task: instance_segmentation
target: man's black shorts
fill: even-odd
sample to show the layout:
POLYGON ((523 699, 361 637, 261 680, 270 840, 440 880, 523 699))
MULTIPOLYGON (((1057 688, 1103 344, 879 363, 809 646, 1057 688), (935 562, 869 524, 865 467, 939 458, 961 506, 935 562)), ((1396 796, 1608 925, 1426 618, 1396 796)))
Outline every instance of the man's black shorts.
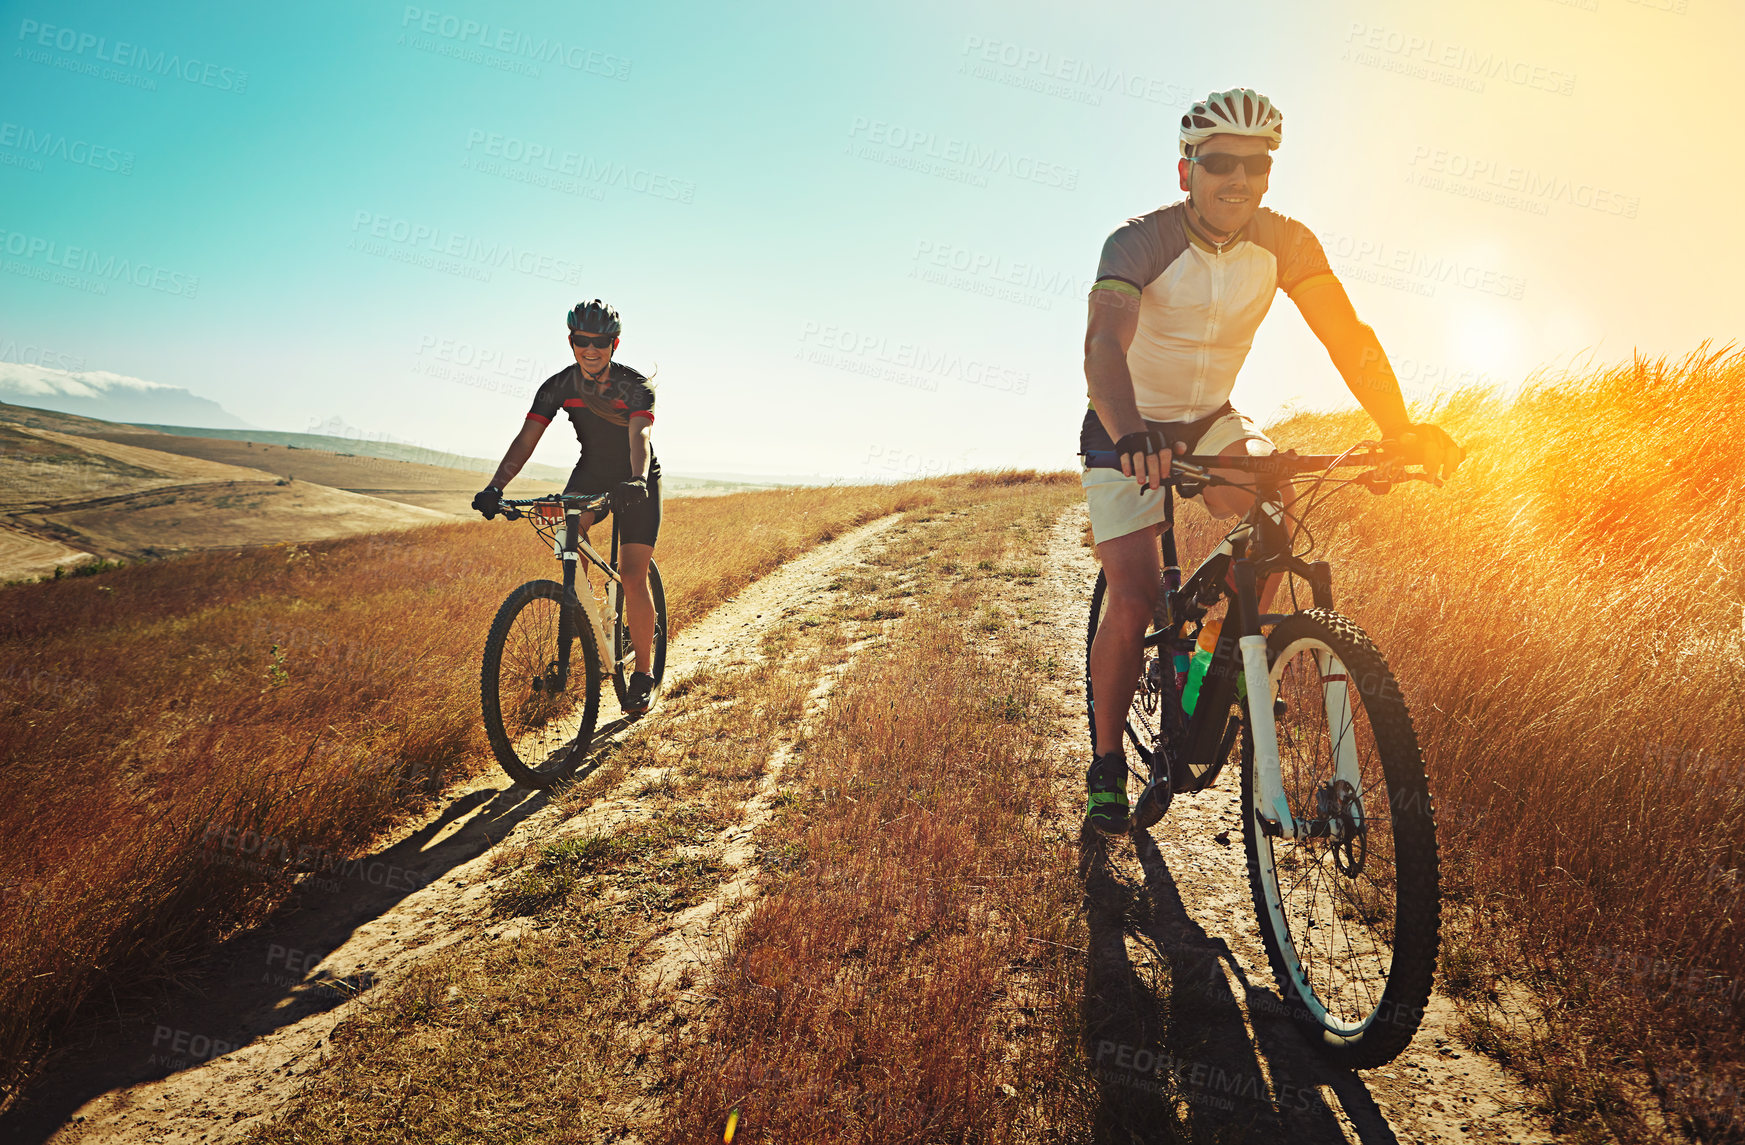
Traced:
MULTIPOLYGON (((1157 422, 1147 419, 1144 424, 1150 429, 1162 431, 1167 449, 1178 441, 1186 442, 1191 452, 1212 425, 1234 410, 1227 400, 1221 406, 1199 419, 1187 422, 1157 422)), ((1086 411, 1080 434, 1080 453, 1115 451, 1115 444, 1110 438, 1095 410, 1086 411)))

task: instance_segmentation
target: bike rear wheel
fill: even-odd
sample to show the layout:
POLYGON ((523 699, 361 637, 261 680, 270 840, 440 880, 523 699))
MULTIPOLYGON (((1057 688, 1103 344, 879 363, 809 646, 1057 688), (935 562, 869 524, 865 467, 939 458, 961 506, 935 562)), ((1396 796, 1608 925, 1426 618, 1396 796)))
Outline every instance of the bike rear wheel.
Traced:
POLYGON ((486 734, 498 762, 513 780, 528 787, 545 788, 573 774, 585 757, 597 723, 600 701, 601 660, 592 626, 565 604, 564 585, 551 581, 533 581, 519 587, 502 603, 486 640, 481 672, 481 705, 486 734))
POLYGON ((1311 837, 1270 837, 1259 822, 1251 725, 1245 718, 1242 765, 1245 851, 1254 903, 1269 962, 1287 1009, 1313 1043, 1337 1064, 1354 1069, 1390 1062, 1413 1040, 1430 993, 1439 940, 1439 871, 1433 812, 1414 727, 1391 672, 1379 651, 1352 621, 1328 609, 1292 614, 1273 629, 1267 644, 1283 787, 1293 817, 1313 825, 1311 837))
MULTIPOLYGON (((628 697, 629 679, 634 669, 634 649, 626 623, 624 594, 621 584, 616 593, 613 638, 613 681, 620 708, 624 707, 628 697)), ((650 558, 648 580, 655 611, 655 623, 651 656, 651 673, 655 682, 653 693, 657 694, 664 677, 667 637, 667 614, 663 586, 657 564, 650 558)))

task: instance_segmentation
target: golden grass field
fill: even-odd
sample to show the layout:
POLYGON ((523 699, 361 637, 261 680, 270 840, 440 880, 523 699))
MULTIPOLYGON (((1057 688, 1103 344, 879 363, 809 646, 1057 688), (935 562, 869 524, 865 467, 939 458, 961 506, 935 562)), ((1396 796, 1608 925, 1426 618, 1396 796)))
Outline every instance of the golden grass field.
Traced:
MULTIPOLYGON (((35 1053, 93 993, 132 993, 226 931, 258 917, 290 886, 282 871, 216 864, 208 848, 214 828, 294 838, 315 854, 351 854, 405 808, 430 798, 462 770, 489 760, 478 718, 478 654, 495 607, 515 584, 553 574, 551 557, 526 528, 499 522, 450 525, 373 537, 212 554, 131 566, 105 575, 6 587, 0 642, 6 735, 0 753, 12 796, 0 810, 0 1051, 10 1089, 35 1053)), ((661 555, 674 631, 812 543, 913 501, 914 487, 784 491, 672 502, 666 510, 661 555)))
MULTIPOLYGON (((1428 415, 1466 444, 1471 458, 1445 488, 1345 494, 1309 521, 1340 602, 1386 653, 1414 715, 1437 800, 1446 904, 1440 987, 1461 1002, 1467 1040, 1532 1081, 1552 1122, 1583 1140, 1652 1140, 1648 1106, 1675 1131, 1717 1141, 1745 1126, 1745 946, 1738 931, 1745 883, 1745 761, 1739 712, 1745 697, 1745 355, 1706 350, 1679 362, 1641 361, 1537 382, 1512 400, 1465 393, 1428 415)), ((140 992, 219 935, 260 917, 286 881, 212 863, 201 842, 215 823, 347 854, 484 755, 477 723, 477 647, 494 606, 514 583, 548 573, 549 556, 501 526, 470 522, 381 537, 190 557, 75 580, 7 588, 0 635, 10 799, 0 813, 0 1057, 13 1090, 82 1006, 140 992)), ((1018 1114, 977 1103, 987 1076, 937 1043, 975 1018, 952 999, 1073 985, 1060 962, 1015 963, 998 928, 963 925, 975 911, 997 910, 1016 934, 1055 936, 1027 905, 1063 902, 1061 855, 1026 839, 1022 814, 993 806, 974 848, 945 832, 886 835, 906 797, 959 817, 990 796, 951 754, 921 750, 926 729, 945 729, 1017 756, 1036 748, 1022 696, 1041 676, 988 676, 1015 715, 1004 722, 984 686, 915 698, 914 679, 928 664, 973 662, 976 600, 964 595, 912 626, 885 664, 833 699, 790 814, 769 827, 769 848, 804 861, 774 877, 714 989, 731 1018, 707 1040, 674 1045, 664 1088, 667 1140, 699 1140, 720 1132, 722 1103, 742 1092, 768 1093, 784 1140, 835 1140, 870 1109, 938 1113, 913 1140, 1010 1140, 1018 1114), (956 887, 971 870, 1033 888, 1025 895, 932 903, 892 872, 905 862, 956 887), (854 1053, 804 1063, 797 1057, 828 1014, 844 1015, 854 1053), (862 971, 841 974, 821 958, 852 938, 862 971), (821 1079, 809 1095, 779 1090, 801 1065, 821 1079)), ((816 540, 894 510, 948 505, 999 527, 1077 496, 1070 484, 956 480, 909 486, 755 493, 669 506, 660 552, 676 629, 816 540)), ((384 1011, 349 1032, 356 1068, 321 1091, 369 1124, 372 1070, 395 1070, 399 1042, 454 979, 485 972, 447 963, 406 987, 409 1009, 384 1011)), ((1280 445, 1311 451, 1345 447, 1374 431, 1365 417, 1303 414, 1269 430, 1280 445)), ((564 999, 559 978, 500 1002, 584 1017, 632 1005, 601 980, 599 997, 564 999)), ((1026 1068, 1072 1072, 1069 1022, 1026 1068)), ((301 1105, 274 1140, 322 1140, 320 1109, 301 1105)), ((1071 1125, 1076 1081, 1025 1114, 1071 1125)), ((702 756, 697 781, 745 783, 702 756)), ((770 680, 764 708, 791 712, 795 700, 770 680)), ((485 1046, 502 1032, 472 1016, 469 1036, 485 1046)), ((1212 530, 1188 527, 1187 552, 1204 553, 1212 530)), ((574 861, 572 875, 611 867, 598 856, 574 861)), ((611 1053, 610 1030, 574 1052, 611 1053)))
MULTIPOLYGON (((1626 1092, 1611 1082, 1619 1064, 1640 1068, 1655 1081, 1672 1119, 1713 1134, 1718 1123, 1744 1128, 1745 947, 1739 930, 1745 899, 1745 749, 1740 715, 1745 673, 1745 353, 1705 349, 1679 362, 1639 361, 1569 378, 1544 379, 1507 405, 1469 394, 1437 417, 1470 449, 1470 461, 1439 495, 1348 501, 1336 527, 1318 531, 1334 560, 1340 600, 1387 653, 1413 710, 1438 803, 1446 895, 1461 921, 1443 952, 1443 987, 1471 1002, 1471 1039, 1543 1084, 1560 1121, 1628 1120, 1626 1092), (1549 1017, 1524 1022, 1513 999, 1523 986, 1549 1017)), ((1318 448, 1347 441, 1362 428, 1357 418, 1303 417, 1273 428, 1278 441, 1318 448)))

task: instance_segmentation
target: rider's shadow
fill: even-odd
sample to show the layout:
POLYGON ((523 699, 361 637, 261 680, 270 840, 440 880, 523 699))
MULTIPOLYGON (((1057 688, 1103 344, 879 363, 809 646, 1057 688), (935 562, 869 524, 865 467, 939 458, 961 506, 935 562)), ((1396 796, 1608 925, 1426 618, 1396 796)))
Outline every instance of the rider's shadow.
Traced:
POLYGON ((1394 1136, 1355 1074, 1326 1068, 1286 1018, 1274 1016, 1282 1007, 1276 995, 1249 984, 1224 941, 1212 937, 1187 913, 1166 862, 1148 836, 1139 834, 1134 843, 1145 875, 1142 887, 1121 879, 1109 865, 1102 840, 1088 827, 1081 839, 1080 871, 1086 894, 1089 934, 1086 982, 1081 1014, 1086 1060, 1101 1097, 1095 1121, 1096 1141, 1232 1142, 1269 1141, 1346 1143, 1348 1137, 1318 1087, 1331 1087, 1365 1143, 1398 1145, 1394 1136), (1224 975, 1227 963, 1244 987, 1254 1037, 1224 975), (1150 965, 1141 970, 1129 952, 1129 942, 1151 952, 1150 965))
MULTIPOLYGON (((0 1140, 27 1142, 48 1139, 87 1101, 110 1090, 168 1076, 253 1043, 266 1034, 328 1010, 369 991, 378 982, 378 971, 367 966, 316 969, 316 964, 415 891, 449 876, 457 868, 492 848, 517 826, 549 803, 549 792, 515 786, 466 792, 446 805, 435 819, 406 838, 303 883, 255 927, 240 931, 179 971, 176 984, 147 1006, 137 1003, 132 1014, 90 1018, 50 1060, 46 1079, 0 1119, 0 1140)), ((600 767, 609 750, 608 732, 596 735, 578 779, 600 767)))

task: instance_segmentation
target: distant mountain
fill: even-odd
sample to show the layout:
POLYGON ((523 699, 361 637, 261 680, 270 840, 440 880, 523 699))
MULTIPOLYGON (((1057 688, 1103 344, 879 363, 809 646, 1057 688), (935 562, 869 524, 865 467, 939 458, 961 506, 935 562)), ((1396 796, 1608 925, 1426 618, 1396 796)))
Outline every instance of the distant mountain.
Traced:
POLYGON ((0 401, 121 423, 166 423, 191 426, 244 429, 253 428, 212 400, 198 396, 185 388, 101 371, 70 372, 47 367, 0 361, 0 401))

